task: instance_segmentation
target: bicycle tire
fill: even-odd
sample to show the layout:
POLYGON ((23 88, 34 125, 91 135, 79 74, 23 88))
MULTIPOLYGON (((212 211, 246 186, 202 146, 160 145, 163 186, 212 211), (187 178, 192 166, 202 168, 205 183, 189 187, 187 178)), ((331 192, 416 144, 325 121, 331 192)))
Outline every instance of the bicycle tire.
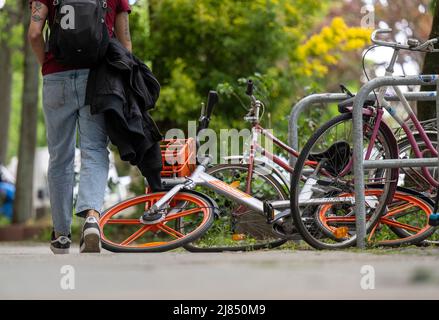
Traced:
MULTIPOLYGON (((431 185, 422 178, 422 180, 416 182, 416 187, 412 183, 407 186, 409 188, 417 191, 426 193, 429 198, 432 199, 435 197, 436 188, 432 189, 431 185)), ((398 145, 400 156, 400 158, 407 158, 407 151, 411 149, 411 145, 406 135, 404 137, 398 140, 398 145)), ((439 245, 439 234, 436 230, 436 235, 433 231, 432 237, 433 235, 434 239, 428 239, 424 240, 422 244, 431 245, 439 245)), ((421 137, 419 133, 414 133, 414 136, 416 143, 422 151, 426 148, 425 143, 421 137)), ((437 136, 436 132, 427 131, 426 133, 432 144, 436 147, 437 136)), ((403 186, 406 186, 405 181, 408 169, 419 173, 420 168, 402 168, 401 171, 406 174, 402 180, 401 177, 401 173, 399 181, 403 181, 403 186)), ((392 228, 392 231, 398 234, 402 237, 407 236, 404 232, 399 230, 395 228, 394 231, 392 228)), ((436 168, 428 168, 429 171, 431 171, 432 176, 437 178, 436 168)))
MULTIPOLYGON (((183 247, 190 252, 225 252, 248 251, 276 248, 282 245, 289 240, 278 238, 268 242, 249 245, 242 245, 226 246, 222 245, 215 247, 211 246, 207 247, 198 245, 193 242, 185 244, 183 247)), ((276 197, 280 200, 288 199, 288 194, 276 178, 274 178, 266 174, 260 174, 265 171, 257 166, 254 169, 254 173, 258 174, 268 183, 273 186, 277 193, 276 197)), ((237 170, 248 171, 248 165, 244 164, 222 164, 211 167, 206 172, 214 176, 222 171, 237 170)), ((267 229, 272 229, 272 225, 267 224, 265 216, 261 216, 261 221, 267 229)), ((218 197, 220 196, 215 194, 211 197, 218 197)), ((208 231, 204 236, 209 236, 208 231)), ((198 240, 203 241, 203 236, 198 240)), ((214 200, 219 203, 218 199, 214 200)), ((221 178, 218 175, 217 178, 221 178)), ((230 214, 228 211, 226 214, 230 214)))
MULTIPOLYGON (((408 172, 413 171, 418 177, 423 175, 420 168, 401 168, 399 183, 400 187, 401 186, 421 192, 426 192, 431 193, 432 185, 427 181, 422 181, 414 179, 418 181, 413 181, 413 179, 408 172), (406 186, 406 176, 408 176, 410 181, 406 186), (404 175, 404 177, 400 176, 404 175)), ((410 152, 412 147, 410 142, 406 135, 398 141, 399 158, 413 158, 410 152)), ((414 138, 421 151, 426 149, 425 143, 419 133, 414 133, 414 138)), ((436 148, 437 133, 430 132, 426 132, 427 136, 436 148)), ((432 175, 433 177, 437 176, 437 172, 435 175, 436 168, 428 168, 428 170, 432 171, 432 175)), ((436 187, 432 189, 436 191, 436 187)))
MULTIPOLYGON (((302 237, 308 244, 317 249, 322 250, 326 249, 328 250, 348 248, 356 243, 356 235, 354 235, 347 240, 331 243, 324 243, 318 239, 318 231, 314 237, 305 224, 298 201, 300 190, 300 184, 302 176, 302 171, 308 159, 314 145, 318 142, 319 138, 325 134, 325 132, 336 126, 338 124, 347 121, 352 121, 352 113, 344 113, 327 122, 315 132, 304 146, 296 163, 292 177, 291 184, 291 197, 290 197, 292 217, 295 225, 302 237)), ((391 199, 396 189, 398 173, 398 169, 390 169, 389 179, 386 183, 386 190, 383 197, 380 209, 374 211, 367 224, 367 233, 371 230, 378 221, 385 210, 386 205, 391 199)), ((381 122, 379 131, 383 146, 388 154, 386 158, 392 159, 398 158, 397 144, 392 132, 388 126, 381 122)), ((365 120, 369 120, 369 117, 365 117, 365 120)), ((315 219, 312 216, 309 220, 315 219)), ((311 225, 310 229, 316 226, 311 225)))
MULTIPOLYGON (((171 202, 183 201, 190 202, 197 205, 200 210, 195 212, 203 211, 203 216, 202 223, 194 230, 180 238, 157 246, 144 246, 140 244, 135 246, 125 245, 121 242, 119 244, 107 238, 105 234, 105 226, 116 223, 110 223, 110 219, 123 211, 136 205, 141 205, 147 203, 153 203, 152 201, 160 199, 167 192, 160 192, 143 195, 126 200, 108 209, 103 213, 100 221, 100 225, 102 232, 102 245, 104 249, 114 252, 141 253, 148 252, 162 252, 172 250, 181 247, 188 242, 193 241, 200 237, 209 229, 213 222, 214 218, 215 204, 211 199, 204 195, 194 191, 189 190, 185 190, 176 194, 171 202)), ((181 221, 183 217, 174 219, 179 233, 182 233, 181 221)), ((156 224, 150 225, 152 229, 160 229, 159 225, 173 220, 171 215, 168 220, 156 224)), ((132 222, 133 225, 141 225, 139 221, 138 224, 135 219, 120 219, 120 221, 132 222)), ((194 211, 197 207, 192 209, 194 211)))
MULTIPOLYGON (((420 242, 425 242, 436 230, 436 228, 428 225, 428 218, 431 213, 433 213, 434 202, 428 197, 416 191, 400 187, 398 187, 397 192, 400 193, 404 193, 410 196, 416 197, 418 201, 429 207, 429 212, 424 212, 427 216, 425 220, 425 227, 419 232, 413 235, 408 232, 403 228, 389 226, 392 232, 396 234, 400 239, 379 242, 375 245, 382 246, 387 246, 396 247, 404 245, 417 245, 422 243, 420 242)), ((386 212, 382 218, 385 218, 388 214, 386 212)))
MULTIPOLYGON (((428 238, 436 229, 428 225, 429 216, 433 211, 434 203, 427 197, 418 192, 406 188, 398 187, 394 195, 392 202, 388 204, 388 210, 384 213, 379 222, 371 232, 368 239, 370 243, 376 246, 380 246, 397 247, 405 245, 416 245, 428 238), (404 232, 402 236, 394 232, 395 229, 404 232), (372 237, 379 238, 372 241, 372 237), (391 225, 399 225, 399 227, 395 227, 391 225), (413 234, 414 230, 420 230, 413 234)), ((332 230, 337 224, 337 220, 331 217, 325 216, 325 211, 328 213, 330 205, 326 205, 324 210, 316 213, 316 220, 323 232, 329 237, 332 235, 332 230)), ((366 196, 371 197, 375 194, 382 192, 383 188, 375 187, 366 190, 366 196)), ((351 223, 356 223, 353 216, 351 223)))

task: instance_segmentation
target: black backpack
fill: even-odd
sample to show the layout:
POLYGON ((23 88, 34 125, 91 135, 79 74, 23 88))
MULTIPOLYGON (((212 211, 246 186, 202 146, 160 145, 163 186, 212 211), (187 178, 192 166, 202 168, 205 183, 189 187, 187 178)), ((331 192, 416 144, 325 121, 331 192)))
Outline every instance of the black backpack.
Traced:
POLYGON ((50 35, 48 44, 48 48, 54 55, 56 60, 62 65, 76 67, 87 66, 91 66, 97 63, 97 61, 103 57, 108 46, 109 36, 105 22, 105 18, 107 6, 107 0, 54 0, 55 13, 54 20, 50 28, 50 35))

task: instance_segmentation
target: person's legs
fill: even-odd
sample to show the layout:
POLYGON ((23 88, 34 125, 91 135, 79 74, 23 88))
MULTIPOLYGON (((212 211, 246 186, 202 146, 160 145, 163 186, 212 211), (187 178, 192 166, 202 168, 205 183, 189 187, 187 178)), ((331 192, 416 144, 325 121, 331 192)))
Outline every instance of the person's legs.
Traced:
POLYGON ((91 115, 90 110, 90 106, 85 106, 84 104, 87 79, 88 75, 85 73, 79 76, 76 83, 79 101, 83 103, 80 105, 78 122, 79 132, 79 144, 81 151, 81 164, 79 188, 78 198, 76 206, 77 215, 82 217, 93 216, 99 219, 99 214, 102 210, 104 201, 104 197, 107 184, 109 165, 109 154, 108 145, 109 141, 105 127, 103 114, 91 115))
POLYGON ((91 115, 89 106, 84 105, 87 79, 89 73, 84 73, 79 76, 76 84, 80 105, 78 122, 79 134, 79 144, 81 151, 81 163, 79 189, 76 210, 78 216, 86 218, 83 228, 80 244, 80 252, 100 252, 101 245, 100 240, 99 217, 103 207, 105 192, 107 185, 109 166, 109 153, 108 146, 109 140, 106 132, 103 114, 91 115))
POLYGON ((50 158, 48 172, 48 183, 53 223, 56 237, 63 235, 65 236, 69 235, 72 221, 73 192, 74 182, 74 159, 75 153, 76 131, 77 111, 75 94, 72 85, 72 76, 75 72, 62 72, 44 76, 43 85, 43 107, 46 126, 47 141, 50 158))

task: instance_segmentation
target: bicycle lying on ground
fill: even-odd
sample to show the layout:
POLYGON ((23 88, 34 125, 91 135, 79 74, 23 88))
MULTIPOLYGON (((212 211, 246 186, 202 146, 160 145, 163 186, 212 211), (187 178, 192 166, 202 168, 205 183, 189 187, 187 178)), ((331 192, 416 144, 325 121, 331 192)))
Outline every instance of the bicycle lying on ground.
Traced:
MULTIPOLYGON (((208 156, 200 159, 195 169, 189 160, 193 157, 195 141, 189 140, 174 140, 166 142, 173 147, 166 146, 164 152, 164 159, 169 151, 174 155, 183 157, 175 167, 165 162, 165 171, 170 168, 170 172, 180 172, 185 177, 168 179, 164 179, 164 183, 170 190, 166 192, 153 193, 144 195, 127 200, 116 205, 104 212, 100 221, 103 247, 109 250, 119 252, 149 252, 170 250, 194 241, 205 233, 213 224, 215 215, 220 211, 217 204, 209 196, 193 190, 198 186, 202 186, 250 209, 265 217, 263 202, 205 172, 211 160, 208 156), (160 219, 152 223, 143 221, 142 216, 153 213, 162 215, 160 219), (188 177, 184 175, 191 173, 188 177)), ((208 101, 205 113, 200 121, 206 128, 214 105, 217 101, 216 93, 211 92, 208 101)), ((276 211, 276 218, 270 223, 275 224, 281 224, 289 212, 284 213, 276 211)), ((284 205, 288 208, 288 201, 284 201, 284 205)), ((281 239, 282 243, 287 240, 281 239)), ((279 240, 279 236, 275 237, 279 240)))

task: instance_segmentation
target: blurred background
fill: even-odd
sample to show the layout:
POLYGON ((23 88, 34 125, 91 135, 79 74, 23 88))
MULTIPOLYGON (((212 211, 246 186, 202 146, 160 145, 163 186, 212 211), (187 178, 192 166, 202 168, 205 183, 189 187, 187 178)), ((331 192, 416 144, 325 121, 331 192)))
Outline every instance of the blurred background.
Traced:
MULTIPOLYGON (((423 41, 439 34, 439 8, 434 0, 259 0, 247 1, 223 0, 130 0, 132 7, 130 22, 134 53, 149 65, 162 85, 161 97, 152 115, 163 133, 172 128, 187 130, 188 120, 196 120, 209 90, 214 89, 220 93, 221 100, 211 123, 212 129, 229 128, 241 129, 248 127, 242 119, 246 112, 239 106, 249 104, 244 94, 245 81, 250 78, 254 80, 257 88, 256 95, 265 102, 267 108, 263 123, 266 128, 272 128, 277 136, 287 141, 288 119, 292 106, 305 95, 317 92, 340 92, 339 85, 344 84, 355 93, 366 80, 361 61, 362 55, 370 44, 370 33, 375 28, 393 28, 393 38, 403 42, 412 36, 423 41)), ((25 39, 30 14, 27 0, 0 0, 0 240, 14 240, 32 237, 47 237, 50 229, 50 211, 46 178, 48 159, 44 121, 41 105, 41 89, 42 81, 40 69, 25 39)), ((137 170, 120 161, 116 150, 112 147, 112 160, 105 207, 144 190, 143 182, 137 170)), ((396 74, 438 73, 439 60, 422 54, 410 53, 399 57, 396 74)), ((301 139, 306 139, 317 126, 337 113, 336 107, 322 109, 315 108, 305 114, 301 121, 301 139)), ((393 50, 375 49, 366 56, 364 68, 370 78, 382 75, 393 50)), ((422 120, 434 117, 428 105, 413 105, 422 120)), ((78 174, 80 165, 78 157, 75 167, 78 174)))

